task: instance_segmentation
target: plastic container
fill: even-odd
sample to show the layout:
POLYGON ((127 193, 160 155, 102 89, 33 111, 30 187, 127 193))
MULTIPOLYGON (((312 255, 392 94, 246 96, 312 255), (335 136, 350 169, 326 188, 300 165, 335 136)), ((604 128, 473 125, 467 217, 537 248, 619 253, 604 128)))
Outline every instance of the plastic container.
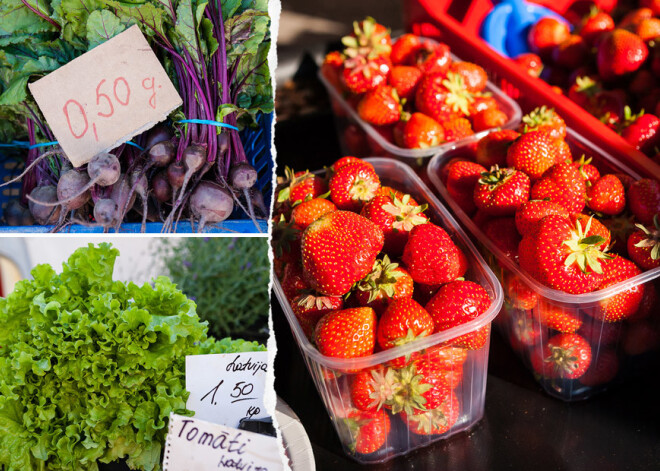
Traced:
MULTIPOLYGON (((328 92, 334 105, 337 130, 345 155, 355 155, 352 149, 348 149, 344 138, 344 131, 350 123, 357 123, 366 134, 371 153, 399 159, 414 167, 420 167, 428 163, 431 157, 437 153, 450 150, 466 142, 475 142, 490 131, 486 130, 464 139, 422 149, 408 149, 400 147, 388 141, 370 124, 361 119, 357 113, 344 98, 340 92, 333 87, 319 70, 318 76, 328 92), (337 113, 341 109, 341 114, 337 113)), ((486 87, 486 91, 492 94, 502 111, 507 115, 508 119, 502 128, 515 128, 519 124, 522 117, 522 113, 517 103, 491 82, 489 81, 486 87)), ((452 54, 452 61, 461 61, 456 55, 452 54)), ((356 155, 361 158, 367 155, 356 155)))
POLYGON ((342 359, 323 356, 307 339, 295 316, 278 280, 274 279, 274 290, 286 316, 314 382, 332 420, 345 452, 359 462, 364 463, 382 462, 468 429, 482 418, 484 409, 488 353, 490 334, 484 346, 478 350, 469 350, 463 366, 463 381, 453 390, 459 405, 460 414, 454 425, 441 435, 419 435, 410 431, 399 414, 393 415, 389 412, 391 428, 384 446, 379 450, 368 455, 359 454, 352 450, 353 440, 351 432, 345 419, 354 408, 351 400, 350 385, 353 378, 362 371, 374 369, 380 366, 387 367, 392 360, 405 355, 418 354, 422 357, 432 354, 442 347, 447 347, 452 339, 481 328, 489 329, 491 322, 500 310, 502 303, 501 287, 471 242, 449 213, 430 192, 415 173, 406 165, 390 158, 373 158, 365 160, 374 165, 383 185, 390 185, 413 196, 420 204, 428 202, 427 214, 433 222, 443 227, 466 255, 470 268, 465 277, 483 285, 491 300, 490 309, 469 323, 415 341, 392 349, 361 358, 342 359))
MULTIPOLYGON (((239 134, 248 159, 257 171, 258 177, 255 187, 263 194, 266 208, 270 208, 272 193, 273 160, 271 153, 273 114, 258 115, 258 129, 246 129, 239 134)), ((21 180, 0 189, 0 233, 43 233, 51 231, 54 226, 8 226, 3 218, 3 212, 9 200, 19 197, 21 186, 21 180)), ((250 219, 229 219, 218 224, 209 224, 204 229, 204 233, 221 233, 225 232, 240 233, 255 233, 259 232, 266 234, 268 230, 268 220, 258 220, 259 230, 250 219)), ((22 172, 24 155, 14 152, 0 152, 0 181, 8 181, 22 172)), ((78 224, 65 227, 62 232, 73 233, 103 233, 103 227, 88 227, 78 224)), ((176 233, 192 233, 197 232, 197 225, 193 225, 187 220, 182 219, 176 229, 176 233)), ((122 223, 119 233, 141 233, 141 223, 122 223)), ((160 233, 162 229, 162 223, 148 222, 146 226, 146 233, 160 233)))
MULTIPOLYGON (((443 41, 451 47, 452 51, 464 60, 476 62, 488 71, 490 79, 506 93, 517 101, 525 114, 540 105, 554 107, 570 127, 590 141, 597 142, 604 150, 627 164, 641 175, 660 179, 660 166, 632 146, 620 136, 566 97, 558 94, 546 83, 523 72, 519 66, 490 48, 479 36, 481 23, 493 6, 492 0, 405 0, 404 5, 404 19, 407 31, 420 35, 443 41)), ((550 8, 560 14, 565 12, 576 0, 538 0, 534 2, 550 8)), ((595 2, 601 4, 614 3, 609 0, 595 2)))
MULTIPOLYGON (((502 284, 505 298, 504 306, 497 325, 524 363, 535 375, 547 393, 562 400, 569 401, 584 399, 607 388, 611 384, 639 370, 644 371, 646 363, 653 360, 651 352, 660 348, 660 314, 656 306, 652 306, 650 316, 643 320, 628 319, 622 322, 609 323, 596 319, 600 303, 631 287, 645 284, 650 289, 659 288, 660 268, 651 270, 605 289, 579 295, 569 294, 542 285, 525 272, 496 246, 449 195, 440 177, 443 167, 454 157, 474 158, 474 147, 464 146, 447 153, 435 156, 427 168, 428 177, 461 223, 476 240, 486 260, 502 284), (542 358, 540 353, 550 338, 559 333, 542 324, 541 313, 554 308, 579 319, 583 324, 577 332, 589 341, 592 353, 591 372, 587 371, 584 377, 576 379, 543 379, 532 365, 533 357, 542 358), (601 368, 600 377, 595 373, 601 368)), ((592 164, 596 165, 602 173, 625 173, 637 179, 639 175, 609 154, 569 129, 567 139, 574 156, 585 154, 593 157, 592 164)))

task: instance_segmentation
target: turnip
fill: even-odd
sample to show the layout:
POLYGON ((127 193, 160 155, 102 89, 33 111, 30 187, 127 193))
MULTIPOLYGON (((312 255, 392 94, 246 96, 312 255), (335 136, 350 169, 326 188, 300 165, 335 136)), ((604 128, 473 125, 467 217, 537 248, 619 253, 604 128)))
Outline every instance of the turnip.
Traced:
POLYGON ((44 202, 51 203, 57 200, 57 188, 53 185, 47 185, 45 186, 38 186, 28 195, 29 199, 28 207, 35 221, 40 225, 54 224, 58 221, 62 207, 50 204, 46 205, 39 203, 44 202))
POLYGON ((215 183, 208 181, 201 181, 195 188, 191 194, 189 204, 191 212, 194 218, 198 219, 199 224, 198 231, 202 233, 206 223, 215 223, 223 221, 229 217, 233 210, 233 198, 228 190, 215 183))

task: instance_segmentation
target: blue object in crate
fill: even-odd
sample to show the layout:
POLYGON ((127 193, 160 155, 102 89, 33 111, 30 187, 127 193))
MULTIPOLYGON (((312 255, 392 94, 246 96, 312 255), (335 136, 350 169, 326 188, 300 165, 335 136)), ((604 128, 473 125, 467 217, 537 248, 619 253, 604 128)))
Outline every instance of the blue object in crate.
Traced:
POLYGON ((521 54, 530 52, 527 41, 527 35, 530 27, 544 17, 551 17, 568 24, 564 18, 546 7, 521 0, 502 0, 493 9, 484 20, 481 27, 481 36, 491 47, 503 56, 513 58, 521 54))
MULTIPOLYGON (((247 158, 257 171, 258 179, 255 186, 264 196, 266 208, 270 208, 272 188, 273 162, 271 151, 271 142, 273 113, 262 115, 257 116, 258 129, 245 129, 240 134, 247 158)), ((227 219, 221 223, 205 226, 204 233, 259 233, 251 219, 227 219)), ((21 173, 15 164, 22 159, 5 155, 0 155, 0 180, 7 176, 11 178, 21 173)), ((5 206, 9 200, 14 199, 19 195, 21 185, 20 181, 0 189, 0 221, 5 206)), ((54 226, 0 226, 0 233, 42 233, 50 231, 54 226)), ((72 225, 67 227, 61 232, 68 233, 103 233, 103 227, 87 227, 80 225, 72 225)), ((177 226, 176 233, 197 233, 197 226, 192 226, 190 222, 181 220, 177 226)), ((139 233, 141 229, 141 223, 123 223, 120 230, 121 233, 139 233)), ((160 233, 162 229, 162 223, 148 222, 146 226, 146 233, 160 233)), ((268 220, 258 220, 260 232, 266 234, 268 230, 268 220)))

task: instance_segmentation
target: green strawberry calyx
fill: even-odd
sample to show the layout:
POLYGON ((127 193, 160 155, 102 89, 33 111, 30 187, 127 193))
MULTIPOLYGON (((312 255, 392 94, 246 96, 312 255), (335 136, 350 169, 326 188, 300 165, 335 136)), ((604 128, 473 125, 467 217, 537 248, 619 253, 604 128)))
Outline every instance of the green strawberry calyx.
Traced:
POLYGON ((373 17, 368 17, 361 23, 354 20, 353 27, 353 34, 342 38, 342 43, 345 47, 344 53, 349 57, 355 57, 359 55, 365 56, 368 58, 373 58, 382 55, 388 55, 391 51, 391 46, 381 41, 390 34, 389 28, 381 33, 376 33, 377 22, 373 17))
POLYGON ((574 353, 575 347, 564 348, 560 346, 550 346, 550 354, 544 361, 553 365, 555 372, 562 376, 568 376, 576 369, 578 358, 574 353))
POLYGON ((658 260, 660 257, 660 224, 658 218, 658 213, 653 217, 653 221, 655 228, 650 230, 641 224, 635 224, 635 226, 643 232, 647 237, 634 245, 635 247, 642 248, 647 248, 651 247, 650 255, 652 260, 658 260))
POLYGON ((314 291, 308 290, 304 290, 298 297, 295 302, 301 307, 307 310, 318 309, 316 310, 329 309, 333 308, 332 297, 326 296, 321 296, 317 295, 314 291))
POLYGON ((275 252, 275 256, 279 258, 286 252, 291 252, 291 245, 295 240, 299 238, 299 233, 301 232, 295 225, 295 221, 287 222, 283 214, 281 214, 279 219, 275 225, 274 223, 272 238, 272 244, 275 252))
POLYGON ((400 383, 394 370, 387 368, 383 374, 383 372, 375 369, 371 371, 372 379, 370 385, 373 390, 369 395, 369 398, 373 400, 368 407, 379 410, 385 405, 391 405, 394 396, 400 387, 400 383))
POLYGON ((400 200, 392 191, 390 194, 391 203, 389 202, 383 205, 382 209, 395 217, 395 221, 391 224, 394 229, 404 232, 410 232, 415 226, 426 223, 428 220, 422 213, 428 208, 428 204, 418 205, 414 205, 410 204, 411 196, 406 193, 400 200))
POLYGON ((469 105, 474 102, 475 98, 473 93, 471 93, 467 90, 462 76, 456 73, 449 72, 446 79, 442 80, 442 84, 449 92, 445 100, 446 104, 452 107, 453 112, 460 112, 466 116, 470 116, 469 105))
POLYGON ((418 429, 422 430, 425 434, 430 434, 436 430, 440 430, 444 429, 448 426, 449 422, 447 415, 443 411, 441 407, 426 412, 422 414, 413 415, 408 417, 407 420, 416 425, 418 429))
POLYGON ((544 105, 533 110, 527 115, 523 116, 522 121, 525 126, 525 132, 533 131, 540 126, 552 124, 557 116, 553 108, 549 108, 544 105))
POLYGON ((490 191, 494 190, 497 186, 502 185, 508 181, 511 177, 517 171, 511 168, 502 168, 501 170, 497 164, 490 168, 490 171, 484 172, 481 173, 481 178, 477 181, 481 185, 488 185, 489 192, 490 191))
POLYGON ((586 236, 590 229, 593 216, 591 216, 583 230, 580 220, 576 221, 576 229, 571 231, 571 239, 564 241, 564 243, 571 251, 564 262, 565 266, 570 266, 577 263, 583 273, 589 273, 588 268, 598 274, 602 274, 603 272, 600 260, 613 258, 613 256, 597 248, 607 240, 599 235, 586 236))
POLYGON ((427 401, 423 394, 431 389, 431 385, 424 382, 424 376, 416 373, 416 367, 414 364, 399 371, 399 379, 400 387, 395 393, 392 398, 392 413, 396 414, 403 411, 408 415, 412 415, 417 411, 427 411, 425 405, 427 401))
POLYGON ((391 262, 388 255, 384 255, 382 260, 380 259, 375 260, 372 270, 363 279, 356 283, 356 288, 361 291, 369 291, 368 304, 377 299, 380 295, 391 298, 395 293, 395 286, 399 278, 405 275, 403 272, 397 270, 400 264, 391 262))
POLYGON ((576 91, 584 94, 588 97, 592 97, 601 91, 600 85, 589 76, 581 76, 576 78, 576 91))

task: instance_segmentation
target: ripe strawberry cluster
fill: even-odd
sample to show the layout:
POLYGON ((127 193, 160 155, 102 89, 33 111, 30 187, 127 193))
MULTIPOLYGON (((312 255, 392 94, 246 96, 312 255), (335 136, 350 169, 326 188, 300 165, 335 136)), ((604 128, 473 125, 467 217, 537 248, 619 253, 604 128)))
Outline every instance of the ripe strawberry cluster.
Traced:
MULTIPOLYGON (((474 159, 459 157, 450 160, 443 168, 440 176, 450 197, 467 213, 490 241, 532 277, 545 286, 570 294, 582 294, 604 289, 660 266, 660 228, 657 223, 660 210, 660 183, 649 179, 633 180, 630 176, 619 173, 601 173, 589 157, 583 155, 575 161, 566 139, 566 127, 561 117, 551 109, 539 108, 524 117, 519 129, 494 132, 481 139, 476 146, 474 159)), ((647 347, 660 346, 660 324, 650 316, 657 307, 658 296, 654 284, 646 283, 623 289, 587 308, 578 309, 549 302, 508 270, 501 276, 507 297, 517 314, 512 322, 512 343, 529 350, 532 366, 542 377, 576 379, 587 373, 592 357, 590 344, 596 346, 603 330, 620 331, 617 325, 624 319, 642 323, 645 334, 656 332, 644 341, 647 347), (540 352, 530 348, 542 341, 546 341, 540 352), (542 328, 549 328, 548 335, 542 335, 542 328)), ((606 382, 609 377, 602 375, 596 379, 593 374, 585 380, 589 385, 606 382)), ((617 374, 609 353, 601 361, 610 363, 607 374, 617 374)))
MULTIPOLYGON (((287 171, 288 178, 282 181, 275 211, 273 242, 275 272, 281 281, 282 289, 303 331, 323 355, 338 358, 359 358, 397 347, 471 321, 487 311, 491 304, 490 296, 481 285, 464 278, 470 269, 468 258, 445 230, 431 221, 433 215, 411 195, 382 183, 372 164, 355 157, 343 157, 330 166, 324 175, 287 171)), ((325 381, 342 381, 350 395, 350 407, 340 415, 351 433, 354 452, 362 454, 373 453, 384 447, 390 432, 390 416, 398 414, 413 434, 436 435, 446 433, 459 418, 460 404, 455 389, 462 383, 462 370, 469 351, 485 349, 490 331, 490 323, 440 345, 409 351, 379 366, 339 373, 324 369, 325 381)))
MULTIPOLYGON (((509 120, 490 93, 486 92, 487 76, 483 68, 473 63, 452 61, 449 46, 421 38, 412 34, 405 34, 393 42, 387 29, 370 18, 354 23, 354 32, 343 39, 345 50, 332 52, 326 56, 321 71, 329 83, 344 96, 350 105, 356 109, 360 118, 371 125, 389 142, 408 149, 426 148, 465 138, 477 132, 502 126, 509 120)), ((382 148, 355 126, 347 127, 345 137, 350 149, 366 154, 381 154, 382 148)))
POLYGON ((625 7, 613 12, 600 8, 593 2, 575 2, 565 15, 568 22, 564 23, 553 18, 543 18, 531 28, 528 37, 531 53, 522 55, 514 59, 531 75, 540 76, 562 93, 624 137, 629 143, 660 162, 660 80, 660 3, 655 0, 641 0, 639 8, 625 7), (574 30, 571 34, 569 22, 574 30))

